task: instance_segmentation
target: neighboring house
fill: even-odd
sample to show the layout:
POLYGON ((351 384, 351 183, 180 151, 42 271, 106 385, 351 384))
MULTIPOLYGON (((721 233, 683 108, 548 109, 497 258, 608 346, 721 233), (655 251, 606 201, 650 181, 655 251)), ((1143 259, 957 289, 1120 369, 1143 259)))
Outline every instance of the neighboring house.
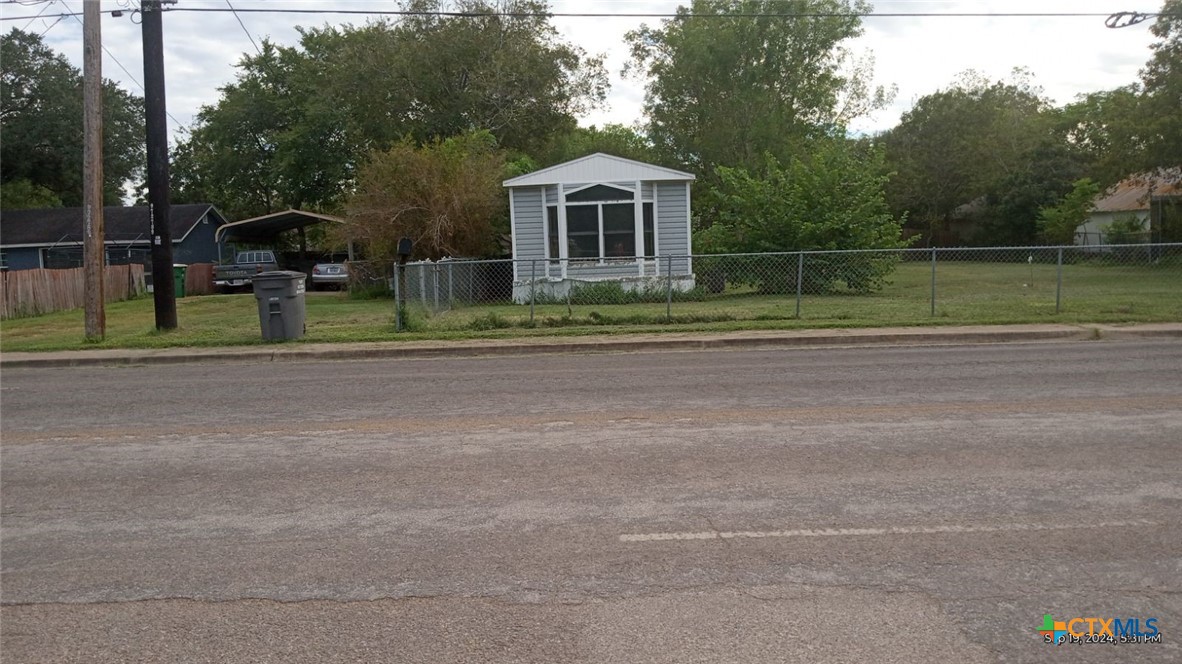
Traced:
POLYGON ((514 265, 514 300, 521 303, 529 300, 531 291, 546 297, 561 297, 582 282, 619 281, 628 290, 643 288, 671 276, 675 288, 687 290, 693 287, 690 220, 690 185, 695 178, 692 174, 601 153, 597 153, 504 181, 503 185, 509 189, 514 265))
POLYGON ((1076 228, 1075 245, 1106 244, 1107 229, 1114 221, 1128 219, 1136 220, 1144 230, 1146 242, 1162 239, 1163 227, 1163 211, 1166 206, 1176 208, 1182 198, 1182 169, 1169 169, 1158 173, 1133 176, 1122 181, 1101 194, 1094 203, 1094 207, 1087 221, 1076 228))
POLYGON ((981 196, 968 203, 960 205, 947 217, 943 220, 939 228, 933 230, 932 246, 947 247, 959 247, 971 245, 981 240, 986 228, 985 217, 988 208, 986 196, 981 196))
MULTIPOLYGON (((68 268, 81 266, 83 253, 83 208, 45 208, 47 209, 0 210, 0 250, 5 269, 68 268)), ((174 263, 218 263, 219 251, 214 230, 226 222, 222 215, 210 204, 172 205, 169 214, 174 263)), ((123 207, 104 206, 104 223, 107 264, 150 263, 151 252, 149 206, 123 207)))

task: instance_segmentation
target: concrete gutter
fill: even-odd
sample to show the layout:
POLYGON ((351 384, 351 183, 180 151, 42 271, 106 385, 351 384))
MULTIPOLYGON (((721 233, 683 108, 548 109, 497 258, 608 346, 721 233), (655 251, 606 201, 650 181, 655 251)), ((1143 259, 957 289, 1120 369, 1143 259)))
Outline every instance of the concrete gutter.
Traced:
POLYGON ((1063 324, 787 330, 770 330, 720 333, 679 333, 470 340, 320 344, 285 343, 266 346, 150 349, 113 349, 49 352, 13 352, 0 354, 0 369, 31 368, 145 365, 189 363, 215 363, 387 359, 412 359, 450 357, 502 356, 547 353, 601 353, 889 345, 935 345, 1138 338, 1182 338, 1182 322, 1137 325, 1063 324))

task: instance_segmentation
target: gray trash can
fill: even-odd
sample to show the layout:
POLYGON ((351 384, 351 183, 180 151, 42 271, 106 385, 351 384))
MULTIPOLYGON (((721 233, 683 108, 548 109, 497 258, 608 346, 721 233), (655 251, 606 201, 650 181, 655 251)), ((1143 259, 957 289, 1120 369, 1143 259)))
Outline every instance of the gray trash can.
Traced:
POLYGON ((305 299, 305 273, 290 271, 269 271, 254 275, 252 279, 253 291, 257 302, 263 340, 299 339, 304 335, 306 314, 305 299))

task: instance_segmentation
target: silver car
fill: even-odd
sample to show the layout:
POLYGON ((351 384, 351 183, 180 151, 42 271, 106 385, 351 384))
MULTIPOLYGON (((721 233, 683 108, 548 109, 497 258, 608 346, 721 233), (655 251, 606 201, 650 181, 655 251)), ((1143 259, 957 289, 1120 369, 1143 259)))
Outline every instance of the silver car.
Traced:
POLYGON ((313 267, 311 276, 312 286, 313 290, 324 289, 330 287, 334 287, 338 290, 343 290, 347 287, 348 279, 348 269, 346 264, 340 263, 318 263, 313 267))

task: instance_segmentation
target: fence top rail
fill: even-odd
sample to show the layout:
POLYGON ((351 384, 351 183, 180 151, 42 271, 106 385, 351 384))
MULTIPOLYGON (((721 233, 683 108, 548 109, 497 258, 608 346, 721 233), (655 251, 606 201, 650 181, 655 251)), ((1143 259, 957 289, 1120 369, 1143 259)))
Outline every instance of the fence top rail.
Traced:
MULTIPOLYGON (((1069 250, 1092 251, 1099 249, 1134 248, 1169 248, 1182 247, 1182 242, 1168 243, 1104 244, 1082 245, 1060 245, 965 247, 915 247, 887 249, 804 250, 777 252, 759 252, 712 254, 693 254, 694 258, 727 257, 794 256, 798 255, 878 253, 886 254, 913 253, 928 254, 932 253, 1022 251, 1069 250)), ((672 256, 678 258, 685 256, 672 256)))
MULTIPOLYGON (((646 261, 723 258, 795 257, 801 255, 862 254, 919 254, 980 253, 995 252, 1076 251, 1092 253, 1098 250, 1164 248, 1182 248, 1182 242, 1161 243, 1107 244, 1077 245, 1059 245, 964 247, 919 247, 884 249, 806 250, 771 252, 712 253, 694 254, 670 254, 636 257, 615 257, 606 259, 590 258, 524 258, 478 259, 447 258, 436 261, 423 261, 407 262, 404 266, 436 266, 515 263, 519 264, 542 263, 560 264, 582 263, 622 264, 642 260, 646 261)), ((354 261, 355 263, 386 264, 386 261, 354 261)))

